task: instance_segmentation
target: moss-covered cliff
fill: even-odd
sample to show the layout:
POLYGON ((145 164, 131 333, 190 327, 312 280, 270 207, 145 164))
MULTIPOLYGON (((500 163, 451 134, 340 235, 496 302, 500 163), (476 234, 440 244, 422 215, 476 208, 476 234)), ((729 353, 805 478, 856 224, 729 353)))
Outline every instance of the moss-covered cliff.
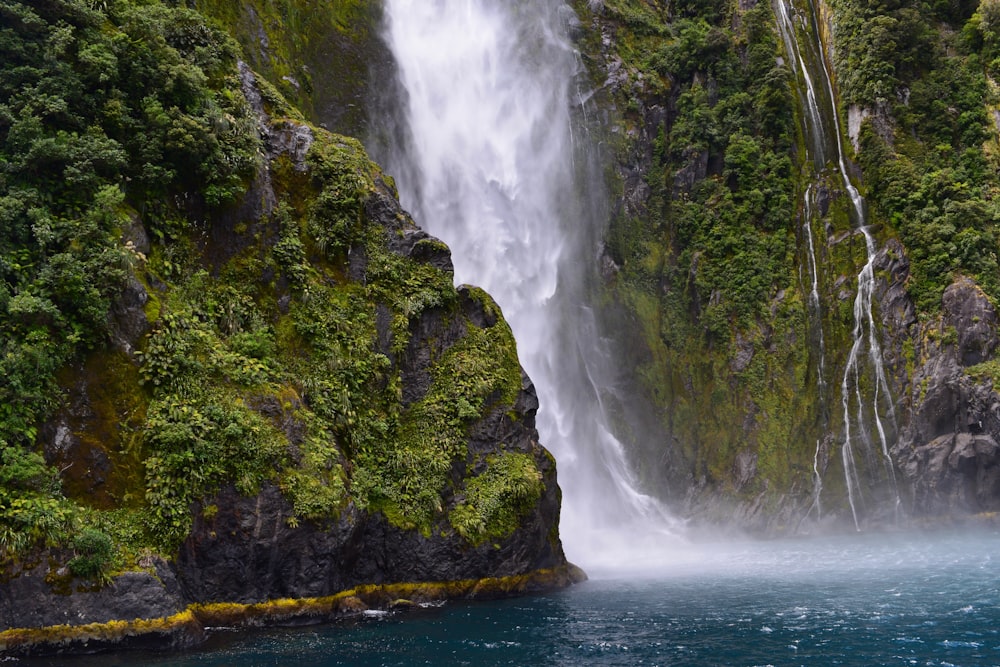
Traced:
POLYGON ((393 68, 391 57, 378 36, 382 19, 382 3, 378 0, 324 0, 309 2, 298 0, 194 0, 188 4, 226 29, 238 42, 249 65, 276 86, 283 96, 315 123, 333 131, 363 138, 369 127, 367 113, 372 104, 372 82, 391 76, 393 68))
MULTIPOLYGON (((642 398, 656 407, 660 424, 635 451, 649 489, 668 497, 681 512, 771 530, 796 530, 806 518, 852 523, 844 472, 845 395, 859 275, 867 254, 836 164, 814 164, 798 62, 778 33, 776 6, 762 2, 665 3, 606 0, 574 3, 583 20, 582 48, 602 104, 616 111, 609 138, 617 145, 617 213, 608 232, 603 269, 612 321, 632 323, 615 327, 642 398)), ((873 376, 861 375, 857 395, 878 408, 894 464, 883 466, 874 422, 850 412, 851 427, 872 445, 869 460, 859 459, 862 523, 893 520, 897 496, 904 514, 917 516, 994 511, 1000 502, 994 481, 996 427, 977 405, 990 402, 960 359, 962 349, 979 349, 972 364, 991 358, 996 275, 996 125, 988 118, 996 102, 991 82, 995 42, 990 5, 866 5, 817 2, 816 23, 831 71, 850 177, 869 200, 869 228, 876 237, 874 317, 891 388, 891 403, 873 376), (969 277, 981 286, 972 316, 942 305, 944 288, 969 277), (956 454, 965 435, 984 439, 970 456, 956 454)), ((787 3, 801 40, 813 33, 810 5, 787 3)))
MULTIPOLYGON (((518 364, 514 340, 496 304, 479 289, 454 289, 449 249, 417 228, 397 203, 391 179, 369 160, 357 141, 313 126, 241 58, 240 46, 196 12, 155 2, 50 0, 3 3, 0 13, 0 309, 0 566, 0 629, 176 615, 196 601, 260 602, 279 597, 323 598, 363 584, 521 577, 482 590, 498 592, 570 580, 557 533, 559 506, 554 460, 537 442, 534 390, 518 364), (112 581, 122 595, 108 596, 101 588, 112 581), (532 584, 530 573, 557 568, 532 584)), ((348 3, 281 9, 313 21, 341 30, 362 6, 348 3)), ((261 67, 279 76, 310 44, 286 35, 282 51, 261 67)), ((0 632, 0 648, 32 643, 30 636, 0 632)), ((240 20, 231 16, 234 33, 247 35, 240 20)), ((208 8, 226 19, 222 3, 208 8)))

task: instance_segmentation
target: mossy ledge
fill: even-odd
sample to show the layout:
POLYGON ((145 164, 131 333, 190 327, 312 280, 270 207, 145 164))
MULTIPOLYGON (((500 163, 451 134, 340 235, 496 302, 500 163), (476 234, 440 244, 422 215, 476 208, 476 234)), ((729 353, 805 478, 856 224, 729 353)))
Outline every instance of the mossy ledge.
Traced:
POLYGON ((121 648, 166 649, 188 648, 201 643, 207 636, 207 629, 215 627, 237 628, 276 625, 296 625, 326 623, 355 616, 366 610, 399 610, 426 603, 453 600, 484 600, 556 590, 586 580, 586 574, 576 566, 568 563, 559 567, 542 569, 520 575, 441 582, 416 582, 363 585, 325 597, 273 600, 252 604, 227 603, 193 604, 183 611, 164 618, 119 620, 81 625, 57 625, 38 628, 15 628, 0 632, 0 656, 9 657, 39 656, 66 653, 88 653, 121 648))

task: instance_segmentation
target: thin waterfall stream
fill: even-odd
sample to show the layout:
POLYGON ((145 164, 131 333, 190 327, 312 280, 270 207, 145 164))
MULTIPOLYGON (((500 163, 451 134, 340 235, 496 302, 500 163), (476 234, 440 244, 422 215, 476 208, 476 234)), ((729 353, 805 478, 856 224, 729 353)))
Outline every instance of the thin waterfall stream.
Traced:
MULTIPOLYGON (((844 425, 844 436, 841 452, 848 501, 855 528, 861 530, 862 521, 859 512, 863 488, 855 455, 856 443, 865 454, 871 453, 872 441, 865 424, 869 418, 876 431, 895 512, 899 512, 900 502, 893 464, 889 450, 889 436, 881 412, 885 409, 895 431, 895 415, 883 363, 872 307, 874 283, 875 242, 870 230, 863 198, 851 181, 846 165, 837 104, 826 55, 819 34, 817 13, 813 0, 805 2, 804 12, 798 13, 791 0, 776 0, 775 6, 778 26, 797 81, 809 151, 816 173, 814 182, 807 187, 804 196, 805 221, 810 255, 812 317, 821 323, 815 253, 810 221, 815 211, 811 198, 824 170, 831 168, 837 172, 844 190, 850 198, 853 223, 864 239, 866 260, 857 277, 857 291, 853 307, 852 344, 847 358, 841 383, 841 397, 844 425), (862 376, 866 371, 872 374, 873 396, 867 402, 862 391, 862 376), (818 90, 810 71, 817 72, 825 85, 818 90), (867 345, 868 368, 863 368, 863 349, 867 345), (804 45, 799 41, 800 32, 809 39, 804 45), (793 17, 799 18, 799 27, 794 24, 793 17), (852 427, 852 420, 857 425, 857 434, 852 427), (802 52, 807 48, 808 58, 802 52)), ((817 445, 814 467, 814 507, 818 512, 822 481, 819 471, 820 442, 817 445)), ((821 389, 824 382, 825 351, 821 348, 819 367, 821 389)), ((823 346, 822 325, 819 324, 819 343, 823 346)))
POLYGON ((649 546, 637 546, 637 539, 676 543, 677 523, 657 500, 640 490, 623 445, 615 436, 608 401, 612 360, 590 304, 589 285, 607 215, 602 172, 588 134, 574 125, 583 114, 580 60, 567 36, 567 23, 575 18, 570 7, 556 0, 512 4, 485 0, 387 0, 385 38, 395 58, 405 101, 394 136, 403 138, 377 156, 397 178, 401 200, 421 225, 452 247, 456 281, 481 285, 497 300, 515 334, 523 366, 535 384, 541 406, 536 420, 542 442, 556 456, 563 495, 561 533, 568 557, 589 569, 636 561, 649 546))

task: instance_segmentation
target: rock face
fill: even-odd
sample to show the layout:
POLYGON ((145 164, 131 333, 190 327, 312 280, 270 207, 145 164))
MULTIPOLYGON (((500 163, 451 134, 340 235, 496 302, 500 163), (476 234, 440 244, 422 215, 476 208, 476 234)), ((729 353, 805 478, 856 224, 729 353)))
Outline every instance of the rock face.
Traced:
POLYGON ((499 545, 487 544, 472 548, 457 535, 425 537, 417 531, 396 529, 381 515, 368 515, 350 507, 336 522, 290 527, 287 519, 293 515, 291 507, 276 488, 269 487, 253 498, 244 497, 229 488, 212 499, 219 512, 210 520, 199 518, 177 561, 177 575, 186 600, 198 602, 232 601, 242 603, 261 602, 269 599, 325 597, 359 585, 410 582, 440 582, 516 575, 565 565, 559 547, 549 540, 553 518, 558 516, 558 491, 554 484, 554 465, 547 472, 550 491, 515 534, 499 545))
MULTIPOLYGON (((984 293, 968 278, 958 278, 944 293, 940 320, 922 326, 914 332, 919 342, 919 365, 909 381, 904 403, 908 409, 908 421, 893 452, 912 489, 912 513, 917 516, 941 517, 991 511, 1000 509, 1000 411, 1000 401, 991 370, 974 367, 991 359, 998 343, 996 310, 984 293)), ((899 284, 884 291, 882 316, 888 314, 887 331, 894 332, 902 330, 891 306, 899 300, 892 294, 899 284)))
POLYGON ((81 625, 139 618, 160 618, 172 616, 184 610, 185 604, 174 570, 162 559, 150 559, 147 570, 125 573, 115 578, 113 582, 103 587, 85 586, 78 590, 79 582, 74 582, 66 569, 38 563, 31 567, 21 567, 9 573, 9 580, 0 584, 0 629, 65 625, 81 625))
MULTIPOLYGON (((752 78, 733 97, 711 65, 650 67, 634 54, 659 54, 659 40, 646 40, 650 29, 681 26, 665 2, 596 3, 579 1, 574 5, 584 20, 578 40, 591 74, 589 118, 601 118, 614 152, 610 165, 617 176, 613 216, 599 268, 611 304, 607 337, 620 339, 626 385, 641 395, 631 400, 659 418, 631 451, 645 483, 682 515, 762 533, 809 531, 815 526, 854 526, 843 461, 847 419, 858 450, 861 525, 878 526, 904 516, 914 520, 992 512, 1000 505, 995 452, 1000 441, 996 309, 971 279, 956 275, 940 301, 919 314, 910 292, 916 283, 897 222, 878 219, 878 177, 859 173, 866 156, 847 156, 851 180, 869 189, 870 229, 877 239, 873 317, 889 392, 867 367, 845 411, 842 390, 856 322, 853 306, 867 252, 841 179, 813 173, 808 166, 762 197, 762 208, 784 194, 796 204, 776 222, 795 246, 773 245, 784 258, 768 277, 769 287, 752 316, 740 317, 751 270, 739 275, 739 261, 768 230, 758 219, 738 234, 741 217, 726 213, 725 201, 759 185, 741 180, 733 168, 736 144, 691 131, 726 122, 723 110, 756 87, 752 78), (887 466, 872 419, 876 409, 883 422, 892 464, 887 466), (699 226, 714 230, 699 238, 699 226)), ((865 127, 890 146, 896 127, 887 106, 853 106, 844 119, 854 149, 864 151, 865 127)), ((740 28, 761 21, 760 3, 742 3, 710 29, 740 44, 740 28)), ((779 47, 763 66, 777 65, 767 77, 788 71, 787 54, 779 47)), ((776 90, 772 99, 790 117, 795 83, 785 101, 776 90)), ((800 144, 786 151, 807 166, 811 151, 800 144)), ((730 64, 752 60, 751 52, 738 49, 730 64)), ((866 327, 857 354, 869 357, 866 327)), ((765 11, 766 32, 774 27, 775 16, 765 11)), ((763 54, 768 41, 747 38, 763 54)), ((829 16, 821 16, 819 29, 830 31, 829 16)), ((755 137, 769 132, 763 123, 754 128, 755 137)), ((767 263, 763 253, 754 266, 767 263)))

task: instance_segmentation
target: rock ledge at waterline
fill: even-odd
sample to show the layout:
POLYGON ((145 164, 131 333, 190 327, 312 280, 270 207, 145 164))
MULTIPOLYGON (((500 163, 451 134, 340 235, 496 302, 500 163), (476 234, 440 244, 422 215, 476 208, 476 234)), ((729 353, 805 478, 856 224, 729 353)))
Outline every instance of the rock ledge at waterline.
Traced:
MULTIPOLYGON (((103 590, 76 593, 62 600, 69 603, 55 614, 75 618, 62 623, 0 631, 0 656, 34 656, 73 653, 84 654, 105 650, 136 649, 174 650, 195 646, 206 639, 212 628, 232 629, 272 625, 295 626, 332 622, 357 616, 368 610, 404 611, 431 603, 461 599, 491 599, 556 590, 586 580, 584 572, 570 563, 555 568, 538 570, 519 575, 441 582, 374 584, 360 586, 323 597, 275 599, 257 603, 218 602, 194 604, 182 608, 176 580, 169 573, 162 580, 158 575, 170 570, 157 569, 157 575, 134 572, 121 575, 103 590)), ((17 588, 22 605, 33 605, 37 610, 54 609, 51 589, 39 579, 23 578, 17 588)))

